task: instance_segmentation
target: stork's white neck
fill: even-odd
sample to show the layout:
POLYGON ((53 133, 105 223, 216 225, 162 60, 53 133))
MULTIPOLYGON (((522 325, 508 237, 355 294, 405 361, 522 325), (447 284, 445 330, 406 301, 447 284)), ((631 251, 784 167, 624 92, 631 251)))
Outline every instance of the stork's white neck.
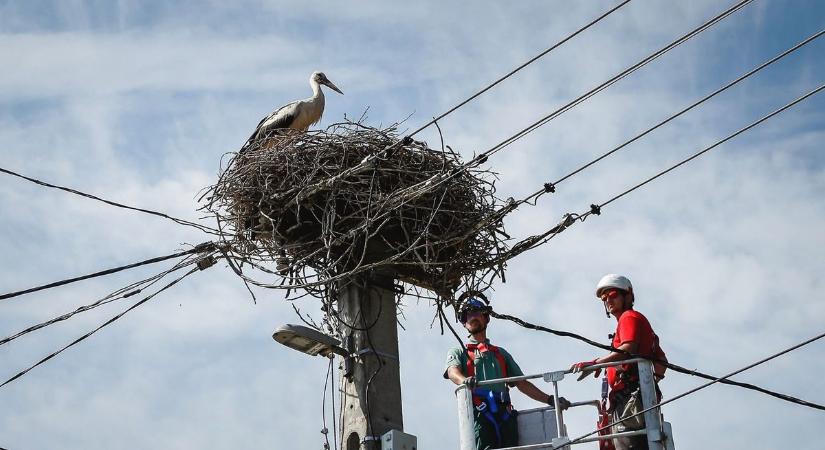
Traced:
POLYGON ((316 80, 312 79, 310 79, 310 83, 313 93, 312 99, 315 100, 315 99, 319 99, 323 100, 324 96, 323 92, 319 84, 316 80))

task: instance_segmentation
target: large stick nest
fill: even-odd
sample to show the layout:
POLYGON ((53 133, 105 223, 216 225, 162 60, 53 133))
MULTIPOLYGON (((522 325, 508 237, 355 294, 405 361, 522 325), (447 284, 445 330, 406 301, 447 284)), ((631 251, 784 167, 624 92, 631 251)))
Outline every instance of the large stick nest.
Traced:
POLYGON ((274 134, 254 142, 230 160, 217 183, 210 188, 207 210, 216 215, 223 238, 230 243, 236 258, 260 269, 274 261, 283 280, 276 284, 247 279, 265 287, 302 288, 311 294, 324 297, 324 287, 334 280, 369 270, 388 271, 402 281, 431 291, 441 298, 449 297, 461 286, 477 289, 490 282, 501 270, 497 257, 504 251, 502 223, 496 212, 494 178, 490 172, 463 166, 458 155, 448 147, 435 151, 422 142, 411 140, 399 141, 396 126, 380 130, 350 121, 331 126, 327 130, 302 133, 274 134))

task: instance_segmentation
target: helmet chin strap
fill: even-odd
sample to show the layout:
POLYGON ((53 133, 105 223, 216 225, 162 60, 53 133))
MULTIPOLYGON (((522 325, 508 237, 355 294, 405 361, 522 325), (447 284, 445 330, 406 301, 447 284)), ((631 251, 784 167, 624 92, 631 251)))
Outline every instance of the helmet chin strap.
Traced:
POLYGON ((603 305, 606 315, 607 318, 610 318, 610 314, 608 309, 607 306, 607 302, 603 302, 603 305))

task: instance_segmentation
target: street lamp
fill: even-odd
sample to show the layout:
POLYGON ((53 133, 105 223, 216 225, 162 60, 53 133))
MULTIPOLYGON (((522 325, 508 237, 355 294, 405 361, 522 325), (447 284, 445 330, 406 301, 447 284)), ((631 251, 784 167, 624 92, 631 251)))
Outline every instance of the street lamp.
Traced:
POLYGON ((311 328, 300 325, 287 324, 278 328, 273 335, 273 339, 286 346, 312 356, 320 355, 325 357, 329 357, 334 353, 346 357, 350 354, 344 349, 340 347, 340 341, 332 337, 311 328))

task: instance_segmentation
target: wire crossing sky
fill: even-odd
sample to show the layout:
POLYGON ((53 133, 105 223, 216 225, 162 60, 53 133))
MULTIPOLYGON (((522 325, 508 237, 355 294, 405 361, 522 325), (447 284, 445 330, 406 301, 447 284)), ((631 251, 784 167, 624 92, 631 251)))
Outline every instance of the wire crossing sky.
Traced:
MULTIPOLYGON (((239 147, 262 115, 289 100, 307 95, 306 79, 313 70, 323 70, 347 95, 328 99, 322 126, 365 113, 369 124, 425 124, 490 83, 617 6, 618 10, 437 122, 446 143, 467 160, 641 60, 733 5, 708 1, 668 3, 640 0, 627 3, 481 2, 472 9, 436 2, 332 4, 249 2, 205 6, 201 3, 55 1, 0 4, 0 53, 6 66, 0 78, 0 165, 37 180, 49 180, 192 223, 209 225, 196 211, 199 192, 216 180, 222 155, 239 147)), ((819 94, 799 104, 608 208, 599 220, 567 230, 562 238, 509 261, 506 280, 489 293, 495 307, 536 323, 559 324, 584 336, 605 336, 615 328, 593 297, 593 285, 604 273, 621 272, 634 281, 638 308, 649 318, 674 362, 720 374, 807 338, 800 333, 820 327, 825 306, 813 300, 821 289, 825 174, 822 147, 825 103, 819 94)), ((11 448, 314 448, 326 442, 317 408, 323 400, 329 362, 293 353, 271 341, 272 329, 297 318, 280 294, 254 288, 258 302, 221 262, 205 276, 192 277, 62 355, 1 389, 0 447, 11 448)), ((548 174, 568 173, 824 29, 820 3, 756 0, 563 115, 485 163, 498 172, 498 196, 517 199, 547 183, 548 174)), ((203 241, 203 232, 0 176, 2 293, 113 266, 203 241)), ((618 194, 823 83, 822 39, 814 39, 788 56, 751 75, 612 156, 570 178, 546 201, 503 217, 512 245, 569 212, 618 194)), ((740 389, 705 389, 664 408, 680 448, 818 449, 819 412, 740 389)), ((440 378, 444 357, 456 339, 432 328, 433 307, 408 301, 404 306, 400 347, 405 430, 418 436, 421 447, 454 448, 457 441, 453 387, 440 378)), ((145 266, 30 294, 18 301, 0 302, 0 336, 7 336, 81 308, 139 280, 151 280, 160 269, 145 266)), ((123 311, 114 300, 0 346, 3 381, 123 311)), ((822 405, 823 346, 820 342, 737 376, 739 380, 822 405)), ((493 321, 489 329, 492 342, 508 349, 526 372, 558 370, 591 355, 589 346, 493 321)), ((562 395, 575 401, 598 398, 599 385, 562 382, 562 395)), ((591 431, 595 416, 573 411, 564 417, 572 437, 591 431)), ((668 377, 662 386, 666 398, 692 388, 690 377, 668 377)), ((439 133, 430 126, 415 136, 438 148, 439 133)), ((318 304, 302 299, 293 305, 317 319, 318 304)), ((528 398, 513 396, 517 409, 536 407, 528 398)))

